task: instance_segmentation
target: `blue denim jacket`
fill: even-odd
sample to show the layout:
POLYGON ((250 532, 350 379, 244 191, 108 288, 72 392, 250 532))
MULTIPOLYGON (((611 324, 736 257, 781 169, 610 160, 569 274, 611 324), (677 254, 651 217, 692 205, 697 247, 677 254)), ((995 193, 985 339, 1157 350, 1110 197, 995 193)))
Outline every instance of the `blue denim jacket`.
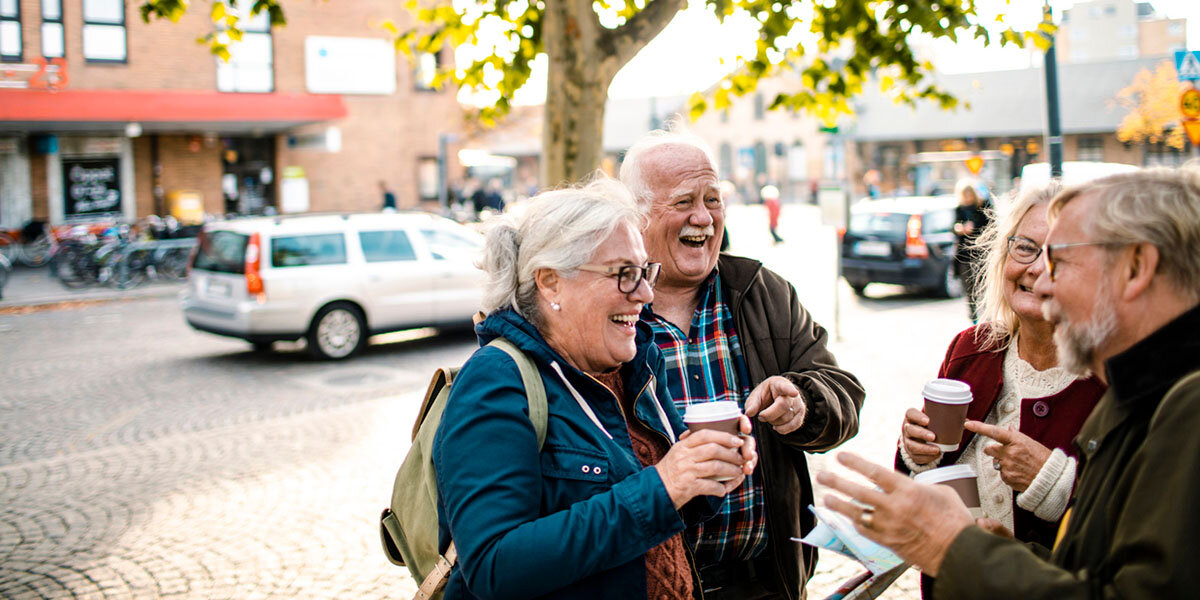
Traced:
MULTIPOLYGON (((454 382, 434 444, 433 457, 438 479, 439 530, 443 551, 453 537, 459 557, 446 588, 446 598, 646 598, 645 552, 684 530, 685 518, 675 508, 655 468, 643 468, 634 454, 622 412, 614 395, 598 381, 571 366, 548 345, 533 326, 510 309, 494 313, 475 328, 482 346, 498 335, 507 338, 535 361, 545 384, 548 401, 548 424, 544 447, 539 453, 518 369, 510 357, 497 348, 482 347, 464 365, 454 382), (594 413, 594 422, 571 393, 573 387, 594 413)), ((662 359, 647 330, 639 324, 636 358, 622 367, 626 392, 636 394, 635 417, 670 443, 685 429, 666 388, 662 359)), ((703 497, 685 506, 688 523, 711 515, 720 499, 703 497)))

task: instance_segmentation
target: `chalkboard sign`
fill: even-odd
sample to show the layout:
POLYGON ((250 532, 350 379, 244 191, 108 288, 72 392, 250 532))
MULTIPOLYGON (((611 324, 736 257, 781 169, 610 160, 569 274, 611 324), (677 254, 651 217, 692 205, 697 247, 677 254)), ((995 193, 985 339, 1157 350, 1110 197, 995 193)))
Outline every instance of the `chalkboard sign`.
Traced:
POLYGON ((64 215, 67 219, 83 217, 119 216, 122 209, 121 202, 119 158, 93 159, 77 159, 63 158, 62 163, 65 201, 64 208, 64 215))

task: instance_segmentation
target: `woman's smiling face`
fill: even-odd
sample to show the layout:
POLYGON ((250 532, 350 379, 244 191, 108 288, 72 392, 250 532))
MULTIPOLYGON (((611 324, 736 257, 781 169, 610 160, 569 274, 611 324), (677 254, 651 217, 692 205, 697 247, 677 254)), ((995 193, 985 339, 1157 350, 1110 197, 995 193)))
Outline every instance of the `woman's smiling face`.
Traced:
MULTIPOLYGON (((1034 292, 1034 283, 1044 270, 1044 262, 1040 255, 1031 264, 1023 264, 1013 259, 1011 251, 1006 257, 1004 272, 1004 299, 1021 322, 1044 321, 1042 310, 1043 298, 1034 292)), ((1045 202, 1035 205, 1026 212, 1013 236, 1018 239, 1013 243, 1031 244, 1039 249, 1044 244, 1048 229, 1045 202)))
MULTIPOLYGON (((593 374, 604 372, 632 359, 636 354, 635 334, 637 321, 643 305, 653 300, 653 293, 646 281, 640 281, 634 291, 627 294, 619 291, 616 277, 582 270, 572 277, 559 279, 559 288, 553 299, 562 308, 544 312, 547 331, 543 332, 550 344, 574 366, 582 371, 593 374)), ((645 265, 647 258, 641 235, 631 224, 621 223, 586 263, 605 266, 645 265)))

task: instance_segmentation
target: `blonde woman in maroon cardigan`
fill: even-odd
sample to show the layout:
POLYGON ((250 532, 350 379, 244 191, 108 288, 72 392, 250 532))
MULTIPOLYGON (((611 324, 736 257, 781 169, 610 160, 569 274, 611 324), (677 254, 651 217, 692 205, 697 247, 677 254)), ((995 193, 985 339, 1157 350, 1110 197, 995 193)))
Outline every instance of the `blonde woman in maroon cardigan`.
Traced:
MULTIPOLYGON (((1073 487, 1076 463, 1072 441, 1105 389, 1095 377, 1078 378, 1059 366, 1053 339, 1053 327, 1042 315, 1042 298, 1033 292, 1034 283, 1045 267, 1040 257, 1047 230, 1046 206, 1058 189, 1058 184, 1026 190, 1013 200, 1005 215, 984 231, 979 243, 987 258, 980 275, 980 300, 983 323, 959 333, 951 343, 937 376, 964 381, 971 386, 974 399, 968 410, 968 424, 959 450, 944 454, 932 443, 933 433, 927 429, 928 417, 916 407, 906 412, 896 458, 896 469, 915 474, 940 466, 969 463, 976 470, 983 512, 1024 541, 1034 541, 1050 548, 1073 487)), ((932 586, 923 585, 927 599, 932 586)))

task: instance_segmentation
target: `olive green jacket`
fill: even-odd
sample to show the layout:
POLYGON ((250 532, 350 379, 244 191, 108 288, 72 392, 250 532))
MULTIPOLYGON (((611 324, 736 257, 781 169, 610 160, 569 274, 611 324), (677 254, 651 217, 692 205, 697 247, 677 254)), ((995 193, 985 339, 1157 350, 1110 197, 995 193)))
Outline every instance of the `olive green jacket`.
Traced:
POLYGON ((949 549, 936 579, 935 594, 940 599, 971 598, 1007 598, 1068 600, 1118 598, 1137 599, 1195 598, 1200 592, 1200 416, 1200 307, 1194 308, 1105 364, 1110 387, 1074 441, 1080 451, 1080 467, 1073 505, 1064 520, 1065 531, 1048 561, 1036 554, 1040 551, 971 527, 959 535, 949 549))
POLYGON ((768 532, 768 548, 754 560, 755 569, 764 585, 791 600, 805 597, 804 587, 816 564, 816 549, 789 540, 807 534, 815 524, 815 518, 807 507, 815 501, 805 453, 829 451, 857 434, 865 391, 855 376, 841 367, 827 347, 828 335, 800 303, 793 285, 755 260, 722 253, 717 264, 725 300, 730 305, 748 371, 751 389, 770 376, 779 375, 790 379, 801 391, 809 409, 803 427, 783 436, 768 425, 752 419, 760 459, 758 470, 763 482, 768 532))

